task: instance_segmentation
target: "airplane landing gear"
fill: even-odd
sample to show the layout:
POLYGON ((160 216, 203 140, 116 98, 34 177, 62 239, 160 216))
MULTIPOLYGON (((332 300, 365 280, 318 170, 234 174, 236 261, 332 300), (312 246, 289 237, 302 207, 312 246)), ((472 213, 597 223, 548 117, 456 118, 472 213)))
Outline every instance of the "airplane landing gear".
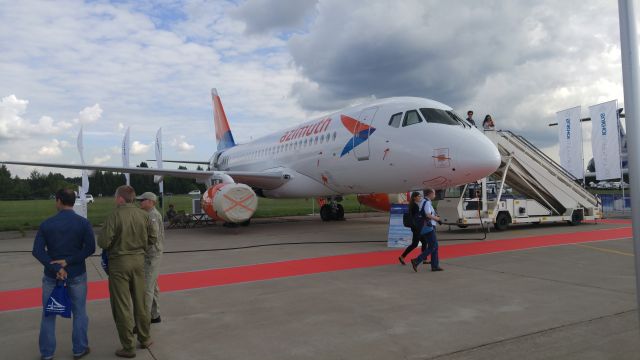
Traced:
POLYGON ((345 220, 344 215, 344 209, 342 205, 338 203, 333 198, 329 203, 322 205, 320 210, 320 214, 322 221, 345 220))

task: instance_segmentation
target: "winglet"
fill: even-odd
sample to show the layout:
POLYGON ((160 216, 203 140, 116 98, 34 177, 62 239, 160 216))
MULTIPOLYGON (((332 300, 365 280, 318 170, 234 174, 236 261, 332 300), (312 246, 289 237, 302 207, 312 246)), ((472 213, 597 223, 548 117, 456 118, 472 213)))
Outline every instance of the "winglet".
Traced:
POLYGON ((222 103, 216 89, 212 87, 211 91, 213 107, 214 123, 215 131, 216 135, 216 139, 218 143, 217 150, 223 150, 232 147, 236 145, 233 138, 224 110, 222 103))

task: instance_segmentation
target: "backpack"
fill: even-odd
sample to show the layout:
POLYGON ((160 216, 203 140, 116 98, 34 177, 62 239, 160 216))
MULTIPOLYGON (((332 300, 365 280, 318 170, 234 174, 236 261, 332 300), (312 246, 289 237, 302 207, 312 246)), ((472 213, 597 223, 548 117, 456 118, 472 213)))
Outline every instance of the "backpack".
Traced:
MULTIPOLYGON (((407 212, 403 214, 403 225, 408 228, 413 228, 415 225, 412 218, 411 214, 408 212, 407 212)), ((426 205, 426 201, 425 201, 419 211, 422 212, 424 211, 424 206, 426 205)))
POLYGON ((405 227, 412 228, 413 226, 413 221, 410 214, 408 212, 403 214, 403 224, 405 227))

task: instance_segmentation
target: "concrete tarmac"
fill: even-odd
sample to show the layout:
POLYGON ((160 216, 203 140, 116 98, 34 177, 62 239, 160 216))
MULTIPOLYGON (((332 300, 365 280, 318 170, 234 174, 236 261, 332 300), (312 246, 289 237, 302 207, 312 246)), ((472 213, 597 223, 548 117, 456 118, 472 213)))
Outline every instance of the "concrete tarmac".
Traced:
MULTIPOLYGON (((427 267, 420 267, 418 274, 394 261, 402 250, 386 248, 388 214, 349 215, 347 221, 323 223, 316 217, 297 217, 254 221, 250 227, 228 228, 217 226, 166 230, 165 251, 206 250, 290 242, 307 244, 268 246, 241 249, 164 254, 161 274, 181 273, 207 269, 220 269, 339 255, 386 251, 393 264, 237 283, 162 293, 160 299, 162 323, 152 325, 153 346, 146 350, 137 350, 138 359, 445 359, 640 359, 640 338, 635 290, 632 240, 628 238, 454 257, 442 260, 443 272, 430 272, 427 267), (322 240, 336 243, 310 244, 322 240)), ((43 267, 28 253, 1 253, 16 250, 30 251, 34 233, 28 232, 24 238, 18 232, 0 235, 0 296, 7 296, 9 290, 39 287, 43 267)), ((0 312, 0 346, 2 359, 39 359, 37 343, 41 308, 30 308, 0 312)), ((112 359, 119 344, 107 298, 88 302, 91 353, 86 359, 112 359)), ((485 241, 562 234, 574 237, 600 230, 630 227, 630 223, 582 224, 576 227, 563 225, 516 226, 506 232, 489 232, 485 241)), ((438 234, 442 252, 448 246, 483 242, 482 233, 472 229, 448 229, 443 225, 438 234)), ((70 320, 59 318, 57 330, 58 348, 55 359, 71 359, 70 320)), ((87 262, 89 281, 105 280, 97 256, 87 262)))

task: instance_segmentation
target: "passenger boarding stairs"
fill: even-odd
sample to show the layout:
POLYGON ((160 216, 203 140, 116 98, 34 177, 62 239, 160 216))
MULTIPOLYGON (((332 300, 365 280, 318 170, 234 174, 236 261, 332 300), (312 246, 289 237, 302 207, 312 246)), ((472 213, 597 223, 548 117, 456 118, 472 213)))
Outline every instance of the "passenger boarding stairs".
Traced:
POLYGON ((574 214, 574 209, 583 209, 581 218, 593 216, 600 211, 601 207, 600 199, 582 187, 573 176, 562 167, 523 137, 505 130, 495 131, 485 131, 485 135, 495 143, 502 157, 501 167, 492 176, 497 179, 502 178, 504 184, 508 185, 520 194, 537 201, 544 206, 549 208, 553 215, 561 215, 570 216, 574 214))

